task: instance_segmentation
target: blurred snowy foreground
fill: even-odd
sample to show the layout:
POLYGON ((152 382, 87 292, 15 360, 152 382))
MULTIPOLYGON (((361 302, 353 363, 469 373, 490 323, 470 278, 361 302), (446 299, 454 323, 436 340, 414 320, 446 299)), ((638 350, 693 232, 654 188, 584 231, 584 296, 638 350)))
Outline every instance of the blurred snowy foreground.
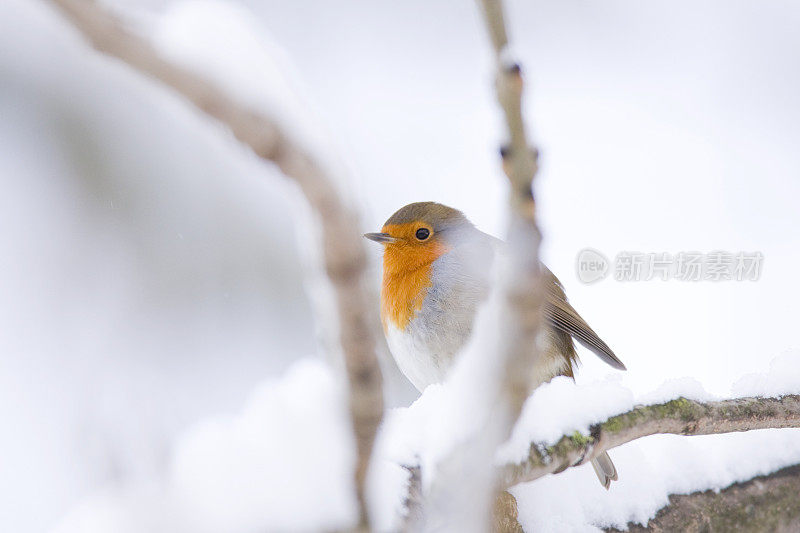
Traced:
MULTIPOLYGON (((237 416, 206 420, 181 437, 163 481, 100 492, 72 510, 56 530, 60 532, 107 531, 244 531, 323 530, 350 525, 357 516, 352 475, 354 456, 342 387, 335 371, 320 361, 297 362, 281 380, 262 385, 237 416)), ((719 488, 800 462, 800 441, 797 430, 767 430, 754 432, 703 437, 653 436, 611 451, 621 476, 609 492, 601 489, 589 465, 512 488, 518 501, 520 523, 529 531, 593 531, 602 526, 623 526, 630 521, 645 523, 667 502, 667 495, 719 488)), ((377 530, 392 531, 400 527, 409 473, 399 465, 422 465, 424 487, 435 473, 434 465, 456 447, 466 444, 462 437, 479 431, 483 413, 465 409, 463 372, 457 370, 451 381, 429 387, 412 406, 391 411, 380 433, 370 480, 371 509, 377 530)), ((497 465, 525 458, 531 443, 547 445, 576 430, 587 434, 589 426, 641 403, 661 402, 681 396, 701 400, 711 399, 694 380, 667 384, 654 394, 641 399, 613 380, 578 386, 569 378, 558 378, 538 389, 529 399, 510 440, 496 454, 497 465)), ((795 391, 800 375, 797 355, 776 359, 768 373, 743 377, 732 392, 738 394, 774 396, 795 391)))
MULTIPOLYGON (((46 3, 12 0, 0 7, 3 148, 0 159, 10 193, 0 196, 0 235, 17 261, 4 270, 6 299, 20 304, 0 310, 8 331, 1 337, 0 412, 7 424, 2 445, 0 498, 15 505, 0 510, 0 529, 7 531, 53 529, 58 532, 181 532, 328 531, 352 525, 358 515, 352 474, 355 457, 341 369, 315 356, 311 311, 300 294, 303 284, 294 226, 305 212, 291 186, 168 91, 93 51, 46 3)), ((514 487, 521 524, 530 531, 595 531, 598 527, 648 521, 672 494, 721 487, 800 462, 800 430, 766 430, 710 437, 655 436, 610 451, 621 477, 608 492, 600 488, 589 465, 514 487)), ((223 2, 178 2, 160 16, 134 18, 165 56, 203 73, 249 106, 269 112, 326 160, 335 153, 309 115, 281 54, 243 10, 223 2)), ((448 382, 428 388, 413 405, 388 412, 378 438, 369 483, 371 513, 377 529, 390 532, 400 527, 409 474, 402 465, 421 465, 423 487, 430 484, 437 462, 480 432, 491 410, 481 403, 480 357, 488 344, 475 342, 448 382)), ((691 379, 671 381, 649 395, 635 394, 616 377, 578 383, 558 377, 532 394, 510 439, 496 452, 497 465, 524 458, 531 443, 549 443, 638 405, 676 398, 711 399, 701 384, 691 379)), ((743 377, 731 386, 730 397, 800 393, 800 354, 791 352, 774 359, 768 371, 743 377)), ((312 283, 305 286, 325 308, 325 292, 312 283)))

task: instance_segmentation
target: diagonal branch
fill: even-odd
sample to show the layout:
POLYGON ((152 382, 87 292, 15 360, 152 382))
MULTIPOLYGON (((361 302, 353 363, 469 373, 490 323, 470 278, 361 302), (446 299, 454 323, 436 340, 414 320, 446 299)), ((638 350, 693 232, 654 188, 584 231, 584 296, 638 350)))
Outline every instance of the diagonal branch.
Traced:
POLYGON ((528 457, 520 463, 508 464, 501 467, 500 479, 503 487, 509 487, 518 483, 531 481, 548 474, 560 472, 567 468, 583 464, 605 451, 640 438, 656 434, 697 435, 706 435, 774 428, 800 428, 800 395, 788 395, 778 398, 766 398, 752 397, 710 402, 700 402, 681 398, 660 404, 637 407, 630 411, 610 418, 604 422, 591 427, 589 436, 577 432, 563 437, 553 446, 539 443, 531 443, 528 457))
POLYGON ((355 476, 361 511, 361 524, 366 526, 367 516, 364 501, 364 483, 375 434, 383 413, 382 379, 375 351, 375 333, 368 318, 370 310, 362 282, 366 261, 356 213, 347 207, 326 172, 315 158, 287 136, 273 120, 243 107, 217 87, 200 77, 163 59, 150 44, 140 37, 127 31, 116 17, 90 0, 51 0, 96 49, 121 60, 133 68, 160 81, 187 99, 200 110, 228 127, 238 140, 252 149, 259 157, 274 164, 288 177, 296 182, 321 222, 325 272, 333 285, 339 320, 339 336, 349 380, 349 408, 357 443, 358 458, 355 476))

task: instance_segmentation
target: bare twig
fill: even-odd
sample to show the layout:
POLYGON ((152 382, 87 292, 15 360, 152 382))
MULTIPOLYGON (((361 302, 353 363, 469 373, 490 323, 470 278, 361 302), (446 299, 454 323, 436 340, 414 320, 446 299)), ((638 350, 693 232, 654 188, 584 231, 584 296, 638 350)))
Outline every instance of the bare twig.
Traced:
POLYGON ((510 269, 505 279, 506 306, 503 317, 508 328, 507 345, 500 347, 505 364, 503 388, 509 413, 505 433, 510 432, 529 393, 531 370, 536 360, 536 336, 540 328, 542 299, 539 281, 540 268, 538 258, 540 234, 536 223, 532 185, 537 169, 534 153, 528 143, 522 116, 522 79, 519 64, 507 62, 507 38, 501 0, 481 0, 485 20, 488 28, 496 58, 496 88, 498 100, 505 117, 510 143, 502 149, 504 168, 511 183, 510 206, 512 216, 508 234, 510 269))
POLYGON ((507 35, 504 18, 502 0, 480 0, 495 55, 496 69, 496 90, 499 103, 504 115, 508 131, 509 143, 502 150, 504 169, 511 182, 512 188, 512 209, 515 214, 535 223, 533 208, 532 183, 537 171, 535 151, 528 141, 522 114, 522 95, 523 83, 521 67, 509 57, 507 35))
MULTIPOLYGON (((734 484, 720 491, 708 490, 685 495, 671 495, 667 506, 661 509, 644 527, 630 522, 625 529, 629 532, 649 532, 662 533, 678 531, 735 531, 743 533, 780 532, 800 531, 800 465, 795 465, 764 476, 759 476, 745 482, 734 484)), ((608 528, 607 532, 619 532, 614 528, 608 528)))
POLYGON ((376 431, 383 414, 382 378, 375 352, 375 332, 368 317, 369 309, 362 281, 366 260, 356 214, 346 206, 326 172, 314 158, 285 134, 273 120, 243 107, 224 92, 201 77, 163 59, 150 44, 140 37, 127 31, 116 17, 90 0, 52 0, 96 49, 121 60, 133 68, 162 82, 190 101, 200 110, 227 126, 239 141, 248 146, 261 158, 273 163, 286 175, 296 182, 321 221, 325 270, 334 288, 339 319, 339 339, 344 356, 350 386, 349 407, 358 447, 358 459, 355 477, 361 509, 361 525, 368 523, 364 502, 364 482, 376 431))
MULTIPOLYGON (((503 167, 511 182, 510 206, 511 220, 507 236, 508 260, 499 291, 503 298, 499 309, 500 345, 489 349, 496 351, 497 368, 485 373, 485 383, 479 385, 492 412, 479 435, 475 434, 468 445, 458 447, 435 465, 435 472, 422 509, 427 528, 463 531, 485 531, 491 516, 491 503, 497 496, 495 475, 492 459, 497 447, 508 437, 530 392, 532 373, 538 355, 536 338, 540 329, 542 301, 538 255, 540 236, 536 223, 532 187, 537 165, 527 141, 521 113, 522 81, 519 66, 505 63, 507 40, 500 0, 481 0, 496 59, 496 85, 498 100, 505 117, 510 144, 503 149, 503 167)), ((508 512, 510 505, 500 505, 504 512, 494 516, 508 519, 493 525, 507 529, 517 522, 508 512)))
POLYGON ((502 467, 500 477, 503 487, 509 487, 521 482, 531 481, 548 474, 559 472, 569 467, 584 464, 603 452, 639 438, 657 434, 705 435, 773 428, 800 428, 800 395, 787 395, 780 398, 763 398, 753 397, 711 402, 699 402, 681 398, 657 405, 641 406, 591 427, 589 436, 577 433, 562 437, 554 446, 532 443, 526 460, 520 463, 509 464, 502 467))

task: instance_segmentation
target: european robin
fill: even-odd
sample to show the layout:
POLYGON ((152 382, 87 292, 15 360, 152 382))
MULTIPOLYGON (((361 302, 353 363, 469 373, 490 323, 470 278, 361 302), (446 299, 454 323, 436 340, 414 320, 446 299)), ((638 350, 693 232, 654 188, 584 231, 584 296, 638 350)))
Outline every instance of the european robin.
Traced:
MULTIPOLYGON (((502 242, 476 228, 460 211, 435 202, 420 202, 407 205, 393 214, 378 233, 366 233, 364 237, 384 245, 381 299, 381 317, 388 344, 398 367, 419 391, 432 384, 443 380, 456 355, 470 336, 476 311, 489 292, 491 263, 502 242)), ((574 377, 574 368, 578 360, 573 338, 614 368, 625 370, 624 365, 567 301, 563 286, 553 273, 542 264, 546 293, 544 321, 538 361, 532 371, 533 387, 560 375, 574 377)), ((606 452, 591 461, 596 473, 605 489, 618 478, 615 466, 606 452)))

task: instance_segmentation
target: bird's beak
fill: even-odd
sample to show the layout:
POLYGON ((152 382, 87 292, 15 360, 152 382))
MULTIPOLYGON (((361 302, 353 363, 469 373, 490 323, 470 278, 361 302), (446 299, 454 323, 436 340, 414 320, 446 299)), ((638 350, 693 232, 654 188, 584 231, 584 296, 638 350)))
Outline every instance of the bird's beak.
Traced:
POLYGON ((400 240, 386 233, 367 233, 363 236, 370 240, 380 243, 394 243, 400 240))

